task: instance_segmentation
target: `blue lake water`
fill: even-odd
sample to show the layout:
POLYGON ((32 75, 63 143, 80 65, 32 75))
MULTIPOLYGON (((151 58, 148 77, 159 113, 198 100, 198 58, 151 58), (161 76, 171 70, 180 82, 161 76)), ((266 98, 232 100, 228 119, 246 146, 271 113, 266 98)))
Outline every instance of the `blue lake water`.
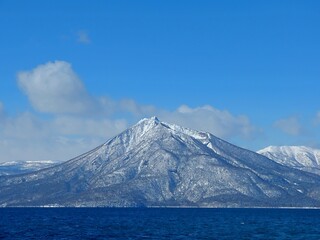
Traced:
POLYGON ((143 209, 78 208, 2 208, 0 212, 0 239, 117 239, 320 239, 320 210, 274 209, 143 209))

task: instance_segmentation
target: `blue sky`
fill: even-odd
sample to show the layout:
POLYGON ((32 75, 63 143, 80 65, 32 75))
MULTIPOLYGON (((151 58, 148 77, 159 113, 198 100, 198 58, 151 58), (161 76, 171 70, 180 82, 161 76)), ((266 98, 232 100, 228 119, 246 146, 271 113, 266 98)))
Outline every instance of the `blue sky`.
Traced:
POLYGON ((156 115, 163 120, 210 132, 243 147, 255 150, 271 145, 303 145, 319 147, 320 133, 320 2, 316 1, 64 1, 30 1, 0 0, 0 26, 1 30, 0 81, 0 161, 15 160, 36 160, 43 159, 66 160, 101 143, 133 124, 141 118, 156 115))

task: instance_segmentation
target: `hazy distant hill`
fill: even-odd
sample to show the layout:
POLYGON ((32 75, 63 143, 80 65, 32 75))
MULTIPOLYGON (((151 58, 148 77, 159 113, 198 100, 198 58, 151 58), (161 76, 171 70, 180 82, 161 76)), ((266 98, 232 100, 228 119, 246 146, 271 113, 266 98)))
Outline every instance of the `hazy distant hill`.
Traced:
POLYGON ((3 175, 13 175, 27 173, 35 171, 49 167, 54 166, 55 162, 47 160, 48 161, 16 161, 6 162, 0 163, 0 176, 3 175))

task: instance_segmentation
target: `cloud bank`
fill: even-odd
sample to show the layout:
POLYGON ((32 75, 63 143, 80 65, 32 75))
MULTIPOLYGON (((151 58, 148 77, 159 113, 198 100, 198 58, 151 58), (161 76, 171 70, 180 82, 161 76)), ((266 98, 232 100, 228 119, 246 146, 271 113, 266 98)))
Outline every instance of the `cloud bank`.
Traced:
POLYGON ((18 73, 17 80, 19 87, 28 98, 36 113, 26 112, 16 116, 5 116, 3 105, 0 101, 0 121, 2 125, 0 132, 0 161, 19 160, 39 160, 43 159, 58 160, 67 160, 93 148, 109 139, 144 117, 158 116, 163 121, 177 124, 194 129, 210 132, 219 137, 229 140, 234 138, 247 139, 256 134, 257 128, 253 126, 248 117, 244 115, 237 116, 226 110, 221 110, 209 105, 192 108, 186 105, 182 105, 172 112, 152 105, 142 105, 131 99, 113 100, 105 96, 92 96, 87 90, 79 77, 72 68, 70 63, 63 61, 55 61, 40 65, 31 70, 18 73), (45 118, 43 118, 43 114, 47 114, 45 118))

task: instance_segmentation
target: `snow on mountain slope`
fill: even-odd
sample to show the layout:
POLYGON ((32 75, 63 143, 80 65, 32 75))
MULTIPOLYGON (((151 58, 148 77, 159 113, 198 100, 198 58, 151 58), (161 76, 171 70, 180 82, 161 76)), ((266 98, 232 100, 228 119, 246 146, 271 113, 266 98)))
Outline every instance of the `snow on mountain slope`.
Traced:
POLYGON ((270 146, 258 151, 258 153, 263 155, 283 165, 306 171, 315 173, 320 175, 320 150, 308 147, 302 146, 270 146))
POLYGON ((13 175, 27 173, 35 171, 53 166, 55 162, 48 160, 44 160, 46 161, 16 161, 6 162, 0 163, 0 176, 3 175, 13 175))
POLYGON ((320 206, 320 176, 283 166, 261 155, 233 145, 208 133, 201 132, 162 122, 155 117, 141 120, 135 125, 91 151, 64 163, 36 172, 18 176, 6 176, 0 177, 0 206, 40 206, 49 205, 72 206, 106 206, 110 207, 167 206, 233 207, 256 207, 311 206, 320 206))

